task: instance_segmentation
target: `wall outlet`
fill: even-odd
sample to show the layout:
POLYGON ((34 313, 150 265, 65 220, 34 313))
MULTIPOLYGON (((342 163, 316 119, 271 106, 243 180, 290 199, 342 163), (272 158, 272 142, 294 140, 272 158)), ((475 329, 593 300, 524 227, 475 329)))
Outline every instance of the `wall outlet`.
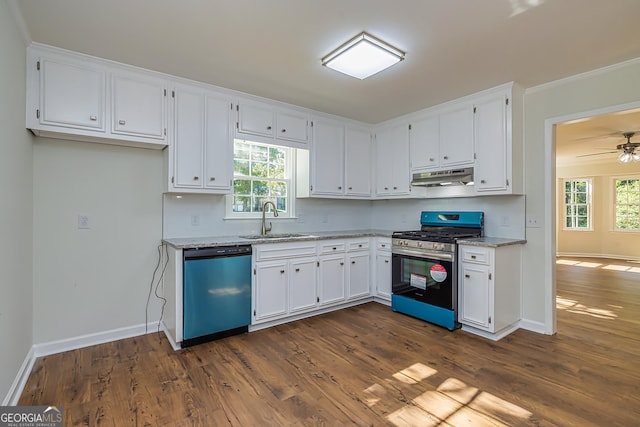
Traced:
POLYGON ((88 214, 78 214, 77 220, 77 225, 78 229, 89 229, 91 228, 90 223, 90 218, 88 214))
POLYGON ((197 215, 192 215, 191 218, 191 225, 194 226, 199 226, 200 224, 200 217, 197 215))
POLYGON ((526 222, 526 226, 529 228, 537 228, 541 227, 541 225, 538 217, 534 215, 530 215, 532 216, 527 216, 526 222))

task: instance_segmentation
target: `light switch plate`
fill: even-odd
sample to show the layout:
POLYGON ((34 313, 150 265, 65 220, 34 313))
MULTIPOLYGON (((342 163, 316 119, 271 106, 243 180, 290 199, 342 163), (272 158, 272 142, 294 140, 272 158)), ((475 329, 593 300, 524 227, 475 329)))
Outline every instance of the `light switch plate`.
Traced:
POLYGON ((91 228, 90 223, 90 218, 88 214, 78 214, 77 220, 78 219, 77 225, 78 229, 89 229, 91 228))

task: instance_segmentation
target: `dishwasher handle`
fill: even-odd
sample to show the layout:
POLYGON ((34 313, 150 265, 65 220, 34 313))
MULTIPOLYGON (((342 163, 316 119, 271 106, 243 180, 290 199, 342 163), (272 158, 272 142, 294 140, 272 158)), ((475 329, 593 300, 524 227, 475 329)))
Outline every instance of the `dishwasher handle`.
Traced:
POLYGON ((183 253, 183 258, 186 262, 188 260, 207 259, 221 257, 244 256, 253 254, 251 245, 239 245, 237 246, 221 246, 187 249, 183 253))

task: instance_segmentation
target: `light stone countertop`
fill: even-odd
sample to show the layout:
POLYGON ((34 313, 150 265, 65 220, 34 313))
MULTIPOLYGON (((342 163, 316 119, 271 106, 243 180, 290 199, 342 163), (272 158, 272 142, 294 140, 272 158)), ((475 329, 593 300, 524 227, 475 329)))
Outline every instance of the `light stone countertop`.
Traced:
MULTIPOLYGON (((267 238, 256 235, 255 238, 249 238, 238 236, 217 236, 190 238, 173 238, 163 239, 163 242, 177 249, 191 249, 208 247, 227 246, 250 245, 269 243, 279 243, 331 239, 338 239, 364 237, 384 237, 391 238, 392 231, 388 230, 372 229, 365 230, 347 230, 326 232, 291 232, 296 237, 273 237, 267 238)), ((281 233, 274 233, 275 236, 281 233)))
POLYGON ((458 240, 458 244, 462 244, 466 245, 475 246, 490 247, 495 248, 505 246, 521 244, 526 244, 526 240, 524 239, 501 238, 493 237, 489 237, 485 236, 485 237, 462 239, 458 240))

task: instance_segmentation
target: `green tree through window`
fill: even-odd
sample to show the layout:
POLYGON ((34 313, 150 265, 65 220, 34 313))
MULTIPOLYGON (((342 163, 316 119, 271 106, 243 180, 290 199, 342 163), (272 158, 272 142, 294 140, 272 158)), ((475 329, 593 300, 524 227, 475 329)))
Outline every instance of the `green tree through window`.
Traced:
POLYGON ((615 228, 618 230, 627 230, 640 231, 640 179, 615 179, 615 228))

